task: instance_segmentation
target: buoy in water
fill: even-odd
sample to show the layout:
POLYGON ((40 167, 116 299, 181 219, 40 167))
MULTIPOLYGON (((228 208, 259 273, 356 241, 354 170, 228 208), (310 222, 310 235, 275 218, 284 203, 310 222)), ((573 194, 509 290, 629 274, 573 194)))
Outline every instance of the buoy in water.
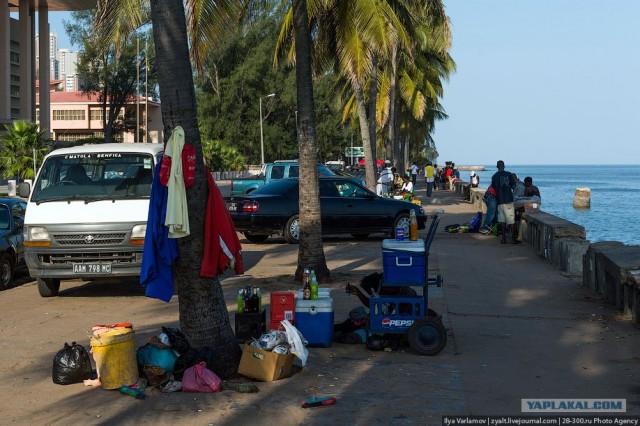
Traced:
POLYGON ((590 188, 576 188, 573 203, 573 208, 583 208, 587 209, 590 208, 590 188))

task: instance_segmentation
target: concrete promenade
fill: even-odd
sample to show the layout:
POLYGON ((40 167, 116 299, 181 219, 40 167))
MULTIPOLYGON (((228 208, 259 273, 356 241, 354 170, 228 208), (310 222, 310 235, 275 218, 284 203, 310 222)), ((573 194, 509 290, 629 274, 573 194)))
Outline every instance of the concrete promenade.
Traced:
MULTIPOLYGON (((640 330, 573 277, 566 277, 526 245, 499 244, 497 238, 476 234, 447 234, 443 229, 448 224, 469 222, 476 209, 453 192, 437 190, 427 202, 423 180, 419 180, 417 194, 428 212, 443 208, 442 220, 429 257, 430 276, 443 275, 445 285, 439 290, 430 290, 430 306, 442 314, 450 336, 444 351, 433 357, 418 356, 407 348, 389 352, 371 352, 362 345, 335 344, 329 348, 310 348, 309 363, 290 378, 270 383, 257 383, 261 391, 253 395, 228 391, 216 394, 163 394, 151 391, 144 402, 103 389, 89 389, 81 385, 59 386, 51 382, 52 356, 67 340, 89 345, 88 331, 93 324, 127 321, 134 323, 137 348, 164 326, 178 326, 177 297, 167 304, 143 297, 135 282, 112 285, 101 283, 63 283, 60 298, 40 299, 36 287, 26 276, 13 288, 1 292, 0 339, 0 390, 3 396, 0 411, 3 424, 65 424, 244 425, 253 424, 304 425, 439 425, 442 415, 521 415, 521 398, 626 399, 627 416, 640 417, 640 330), (299 408, 301 401, 311 395, 332 395, 338 399, 336 406, 308 409, 299 408)), ((331 292, 335 305, 335 322, 342 322, 359 302, 343 290, 347 282, 355 284, 368 273, 382 271, 381 236, 373 236, 361 242, 344 236, 324 239, 325 255, 332 274, 331 292)), ((297 260, 297 247, 276 239, 257 245, 243 241, 246 276, 239 277, 223 276, 222 284, 232 321, 238 287, 249 284, 260 287, 264 294, 277 290, 298 289, 292 278, 297 260)))

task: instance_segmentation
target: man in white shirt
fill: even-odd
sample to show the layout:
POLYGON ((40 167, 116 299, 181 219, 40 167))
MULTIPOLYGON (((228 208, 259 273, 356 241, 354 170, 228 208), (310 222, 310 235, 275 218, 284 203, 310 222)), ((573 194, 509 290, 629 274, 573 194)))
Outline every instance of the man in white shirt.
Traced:
POLYGON ((416 184, 418 171, 419 169, 417 165, 415 164, 415 160, 411 165, 410 170, 411 176, 411 180, 414 186, 416 184))
POLYGON ((393 172, 391 169, 391 160, 385 160, 385 167, 382 171, 377 181, 376 191, 377 195, 381 196, 390 192, 391 190, 391 185, 393 181, 393 172))

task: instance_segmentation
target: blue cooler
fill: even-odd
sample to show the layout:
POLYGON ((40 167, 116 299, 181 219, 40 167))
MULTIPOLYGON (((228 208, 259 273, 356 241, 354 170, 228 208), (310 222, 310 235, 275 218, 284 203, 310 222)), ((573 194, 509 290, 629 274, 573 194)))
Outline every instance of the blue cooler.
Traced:
POLYGON ((330 347, 333 339, 334 315, 333 299, 327 297, 314 300, 297 299, 295 309, 296 327, 308 342, 309 346, 315 346, 330 347))
POLYGON ((384 285, 424 285, 427 281, 426 261, 424 240, 419 239, 416 241, 388 239, 384 239, 382 244, 383 252, 383 275, 384 285))

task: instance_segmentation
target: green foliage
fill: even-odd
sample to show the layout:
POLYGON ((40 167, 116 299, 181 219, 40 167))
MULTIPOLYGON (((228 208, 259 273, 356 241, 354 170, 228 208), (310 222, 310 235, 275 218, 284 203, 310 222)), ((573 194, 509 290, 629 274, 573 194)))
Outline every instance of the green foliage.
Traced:
MULTIPOLYGON (((150 95, 154 97, 157 77, 154 69, 145 62, 145 40, 148 40, 146 55, 152 65, 154 61, 154 46, 150 32, 132 35, 120 45, 109 44, 107 39, 92 30, 95 20, 93 11, 79 11, 72 14, 73 20, 65 23, 65 29, 72 43, 81 45, 77 67, 82 92, 88 96, 96 94, 103 110, 103 128, 106 142, 112 142, 114 136, 125 131, 136 132, 135 112, 126 116, 124 121, 119 118, 121 110, 130 99, 136 95, 139 81, 143 83, 146 72, 149 79, 150 95)), ((144 135, 139 132, 135 140, 141 140, 144 135)), ((142 84, 139 93, 144 97, 142 84)))
POLYGON ((218 140, 210 140, 202 139, 202 146, 204 161, 209 169, 215 171, 239 171, 244 169, 246 164, 245 158, 235 149, 224 145, 222 141, 218 140))
POLYGON ((5 178, 12 178, 18 176, 23 179, 34 179, 35 175, 33 167, 34 163, 34 148, 36 157, 36 166, 40 166, 47 151, 46 145, 48 141, 44 136, 45 131, 40 131, 38 124, 26 121, 16 121, 11 125, 4 125, 7 133, 3 135, 1 141, 2 149, 0 152, 0 167, 2 167, 2 176, 5 178))
MULTIPOLYGON (((296 114, 297 110, 295 68, 274 69, 272 60, 281 14, 277 12, 266 14, 253 25, 242 31, 230 32, 214 46, 209 47, 209 56, 201 77, 197 79, 198 121, 203 139, 220 140, 226 147, 233 147, 246 159, 248 164, 259 164, 261 159, 260 136, 260 114, 259 103, 262 96, 262 107, 265 161, 299 158, 298 144, 296 136, 296 114), (264 98, 274 92, 274 97, 264 98)), ((319 161, 333 160, 344 154, 344 148, 350 144, 353 130, 341 125, 341 116, 332 98, 330 89, 336 76, 329 73, 317 78, 314 87, 319 161)), ((359 145, 358 141, 354 139, 354 145, 359 145)))

